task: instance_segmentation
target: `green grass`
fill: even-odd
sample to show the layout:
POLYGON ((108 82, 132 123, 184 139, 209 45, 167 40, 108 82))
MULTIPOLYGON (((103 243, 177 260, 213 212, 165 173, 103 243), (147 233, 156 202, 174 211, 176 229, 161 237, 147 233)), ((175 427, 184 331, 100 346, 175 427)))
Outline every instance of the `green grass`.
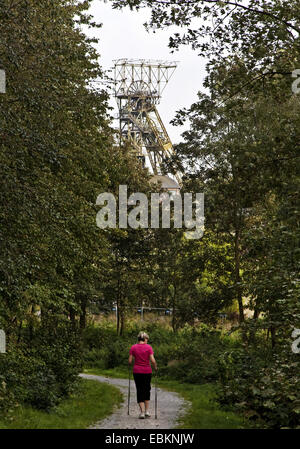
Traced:
POLYGON ((115 406, 120 404, 122 400, 122 394, 118 388, 92 380, 80 379, 80 391, 69 398, 64 400, 55 408, 49 413, 37 410, 27 406, 22 406, 18 408, 14 415, 12 420, 0 420, 0 429, 83 429, 112 413, 115 406))
POLYGON ((231 411, 226 411, 220 407, 215 398, 216 394, 216 386, 213 384, 203 384, 199 385, 187 384, 181 384, 175 381, 160 381, 159 383, 161 387, 171 391, 175 391, 181 395, 187 400, 191 402, 192 406, 183 417, 179 423, 179 428, 190 429, 240 429, 249 427, 243 418, 239 415, 231 411))
MULTIPOLYGON (((231 411, 227 411, 221 408, 215 399, 216 393, 216 386, 213 384, 201 384, 203 385, 181 383, 177 381, 169 381, 158 379, 158 385, 162 388, 179 393, 185 399, 191 402, 191 407, 183 417, 179 423, 178 428, 189 429, 236 429, 249 428, 250 426, 241 416, 231 411)), ((117 368, 106 370, 102 370, 95 368, 84 369, 84 372, 91 374, 105 375, 110 377, 127 378, 128 371, 117 368)))
POLYGON ((99 375, 111 377, 126 379, 128 379, 128 370, 124 368, 124 369, 118 367, 116 368, 108 369, 104 369, 95 367, 93 368, 86 368, 84 369, 84 373, 89 374, 99 375))

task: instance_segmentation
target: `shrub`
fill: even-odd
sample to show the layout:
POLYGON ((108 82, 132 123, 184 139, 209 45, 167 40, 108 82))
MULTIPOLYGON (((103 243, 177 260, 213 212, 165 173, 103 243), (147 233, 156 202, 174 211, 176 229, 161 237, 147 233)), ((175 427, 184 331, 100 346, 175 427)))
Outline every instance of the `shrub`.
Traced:
POLYGON ((108 356, 108 352, 106 348, 101 349, 93 348, 95 349, 88 350, 84 352, 84 358, 85 366, 88 367, 95 367, 101 369, 106 369, 108 364, 107 362, 108 356))
POLYGON ((258 420, 260 425, 273 428, 296 427, 300 425, 300 402, 299 393, 300 389, 299 368, 299 362, 296 358, 297 354, 293 354, 288 347, 283 347, 272 353, 262 347, 254 349, 227 352, 220 359, 220 372, 222 388, 219 394, 219 399, 222 404, 234 405, 249 418, 258 420))
POLYGON ((33 372, 28 379, 28 385, 27 394, 24 402, 28 403, 32 406, 38 409, 48 410, 52 407, 58 404, 61 397, 59 389, 59 384, 53 372, 44 365, 40 366, 38 371, 33 372))
POLYGON ((21 403, 26 403, 40 409, 48 410, 55 405, 65 396, 74 391, 78 382, 78 374, 82 366, 82 355, 77 334, 69 322, 62 322, 58 325, 54 319, 49 319, 30 333, 25 329, 23 341, 17 345, 13 342, 8 344, 7 351, 0 359, 0 411, 4 415, 21 403))

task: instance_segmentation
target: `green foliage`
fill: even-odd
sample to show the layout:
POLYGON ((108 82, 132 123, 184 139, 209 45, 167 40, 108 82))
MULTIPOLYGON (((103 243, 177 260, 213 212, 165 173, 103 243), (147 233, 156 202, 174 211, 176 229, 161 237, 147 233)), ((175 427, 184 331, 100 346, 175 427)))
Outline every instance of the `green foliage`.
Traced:
MULTIPOLYGON (((202 324, 194 327, 186 325, 178 333, 174 342, 174 347, 171 341, 172 353, 172 358, 169 357, 163 361, 164 365, 161 368, 160 375, 166 378, 172 378, 189 383, 202 383, 216 381, 218 380, 218 366, 217 361, 220 354, 225 350, 236 344, 220 334, 222 333, 207 325, 202 324)), ((160 358, 160 345, 157 352, 160 358)))
POLYGON ((59 403, 61 399, 71 394, 76 388, 78 381, 78 374, 81 368, 82 355, 80 349, 78 336, 71 327, 70 323, 66 323, 62 320, 57 328, 53 328, 53 317, 45 326, 41 326, 35 330, 30 342, 17 346, 9 344, 6 353, 0 359, 0 375, 2 386, 1 412, 6 413, 13 407, 25 403, 29 404, 39 409, 48 410, 59 403))
POLYGON ((82 350, 79 333, 77 329, 73 327, 69 321, 60 316, 59 324, 53 317, 49 317, 40 328, 36 330, 30 343, 31 347, 35 349, 33 353, 42 358, 47 368, 51 370, 55 377, 55 380, 58 386, 58 397, 65 396, 72 392, 78 381, 78 374, 82 367, 82 350))
POLYGON ((300 406, 299 393, 300 389, 299 370, 299 361, 297 355, 292 353, 289 347, 281 348, 285 350, 271 352, 266 350, 264 346, 259 346, 255 349, 227 351, 219 358, 222 389, 219 395, 220 402, 225 405, 233 405, 247 416, 259 425, 275 428, 287 427, 291 428, 300 426, 300 406))
POLYGON ((2 381, 5 385, 5 393, 2 404, 1 413, 12 411, 7 408, 6 401, 10 402, 10 407, 14 407, 18 406, 22 403, 28 403, 38 407, 47 409, 57 403, 59 398, 57 386, 54 374, 51 369, 46 366, 42 359, 34 357, 33 355, 20 349, 12 348, 8 347, 8 352, 5 356, 1 358, 1 363, 0 368, 2 381))
POLYGON ((0 359, 1 391, 0 410, 7 414, 13 405, 26 403, 42 409, 49 409, 74 390, 81 365, 81 355, 76 314, 80 315, 80 325, 84 326, 86 304, 95 293, 101 281, 101 262, 107 251, 107 243, 95 225, 96 208, 94 204, 101 189, 107 190, 108 183, 115 184, 119 175, 114 176, 115 166, 128 166, 118 149, 111 155, 113 139, 107 116, 107 95, 102 91, 88 86, 90 81, 103 75, 93 43, 81 30, 82 23, 93 27, 90 15, 86 14, 90 1, 45 1, 31 0, 14 4, 6 0, 0 3, 0 65, 6 70, 7 90, 0 98, 0 182, 1 186, 0 213, 0 324, 7 336, 7 353, 0 359))
POLYGON ((298 19, 300 10, 298 0, 291 0, 288 4, 273 0, 268 1, 262 0, 249 0, 246 5, 242 2, 234 2, 227 0, 213 2, 210 0, 192 1, 175 0, 170 2, 147 0, 110 0, 115 7, 123 8, 129 5, 133 9, 148 7, 151 11, 151 17, 146 25, 147 29, 152 29, 171 27, 175 25, 179 27, 170 38, 169 47, 173 49, 181 45, 190 45, 200 55, 213 60, 226 58, 231 53, 241 54, 247 58, 252 68, 263 63, 267 64, 279 55, 284 52, 284 47, 289 44, 289 52, 292 58, 294 52, 297 48, 297 36, 299 32, 299 24, 298 19), (181 33, 180 27, 184 29, 181 33))
POLYGON ((249 422, 240 415, 231 410, 223 410, 217 400, 217 386, 212 384, 193 385, 181 382, 167 381, 162 381, 162 386, 168 388, 173 391, 176 391, 191 403, 191 407, 181 419, 179 423, 179 428, 186 429, 242 429, 250 427, 249 422))
POLYGON ((48 367, 41 363, 37 363, 36 359, 31 360, 35 363, 33 372, 28 374, 27 381, 30 383, 28 389, 22 402, 29 404, 37 409, 48 410, 58 404, 61 398, 59 392, 59 386, 56 380, 55 374, 48 367))

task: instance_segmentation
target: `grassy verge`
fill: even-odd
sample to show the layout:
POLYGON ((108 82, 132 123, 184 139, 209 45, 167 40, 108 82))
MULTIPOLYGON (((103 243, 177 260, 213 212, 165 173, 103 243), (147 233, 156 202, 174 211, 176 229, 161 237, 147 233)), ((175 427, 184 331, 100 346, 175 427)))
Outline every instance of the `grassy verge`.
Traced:
MULTIPOLYGON (((175 381, 158 380, 158 385, 170 391, 174 391, 178 393, 191 403, 191 407, 183 417, 179 423, 178 428, 191 429, 235 429, 250 428, 249 424, 239 415, 231 411, 226 411, 220 408, 219 404, 215 401, 216 387, 214 384, 205 384, 199 385, 185 384, 175 381)), ((90 368, 83 371, 87 373, 105 375, 110 377, 127 378, 128 374, 127 370, 121 370, 117 368, 106 370, 102 370, 95 368, 90 368)))
POLYGON ((169 390, 177 392, 187 400, 191 402, 192 406, 182 418, 177 427, 187 429, 241 429, 249 427, 249 426, 241 416, 231 411, 226 411, 220 408, 219 404, 215 401, 216 389, 215 385, 211 384, 194 385, 192 384, 181 384, 175 381, 161 381, 160 386, 169 390))
POLYGON ((106 369, 98 368, 94 367, 96 368, 86 368, 84 369, 84 373, 89 374, 99 375, 111 377, 126 379, 128 379, 128 370, 126 369, 118 368, 106 369))
POLYGON ((10 421, 0 419, 0 429, 82 429, 102 419, 113 411, 114 406, 120 404, 122 397, 120 390, 110 385, 100 383, 96 381, 81 379, 81 384, 80 391, 69 398, 61 402, 59 406, 49 412, 40 411, 28 406, 21 406, 15 413, 10 421))

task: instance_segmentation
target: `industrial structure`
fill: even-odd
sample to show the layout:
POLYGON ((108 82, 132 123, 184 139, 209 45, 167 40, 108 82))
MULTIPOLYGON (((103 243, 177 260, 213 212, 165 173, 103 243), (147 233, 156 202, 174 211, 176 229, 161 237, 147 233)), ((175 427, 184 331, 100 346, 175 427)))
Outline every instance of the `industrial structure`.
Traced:
MULTIPOLYGON (((165 175, 163 168, 163 163, 173 155, 173 146, 160 116, 156 107, 159 103, 163 91, 174 72, 177 66, 177 62, 119 59, 114 61, 114 72, 115 96, 118 104, 119 114, 119 131, 121 140, 129 142, 130 146, 137 156, 145 164, 147 157, 155 179, 159 179, 161 175, 165 175)), ((178 189, 181 182, 181 177, 178 172, 175 176, 178 183, 178 189)), ((170 177, 170 181, 174 182, 170 177)))

